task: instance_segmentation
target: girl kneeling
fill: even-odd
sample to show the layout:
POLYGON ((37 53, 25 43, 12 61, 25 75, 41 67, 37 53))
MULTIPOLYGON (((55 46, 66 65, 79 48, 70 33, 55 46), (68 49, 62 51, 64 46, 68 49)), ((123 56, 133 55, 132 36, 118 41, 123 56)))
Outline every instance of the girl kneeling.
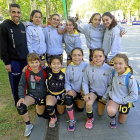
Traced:
POLYGON ((65 99, 66 109, 68 113, 70 119, 68 127, 69 132, 70 131, 74 131, 75 127, 75 123, 73 109, 73 100, 76 96, 77 98, 77 105, 78 111, 82 111, 84 110, 84 106, 85 102, 84 101, 83 94, 81 93, 82 89, 82 84, 83 72, 86 67, 88 64, 82 61, 83 59, 83 50, 80 48, 76 48, 71 51, 72 60, 73 62, 67 67, 65 77, 66 82, 65 85, 66 92, 65 99))
POLYGON ((46 81, 46 77, 45 72, 41 67, 41 62, 39 56, 35 53, 30 53, 27 58, 28 64, 29 67, 27 68, 25 72, 23 72, 21 77, 18 89, 19 89, 19 96, 20 100, 17 103, 17 108, 18 112, 22 117, 25 123, 26 123, 26 127, 24 135, 25 137, 29 136, 33 127, 33 126, 30 122, 28 114, 27 107, 31 105, 35 102, 37 104, 36 107, 37 114, 39 117, 43 117, 43 115, 45 108, 45 102, 46 94, 47 90, 45 82, 46 81), (26 89, 26 84, 27 86, 27 94, 25 95, 24 93, 26 89))
POLYGON ((49 127, 55 127, 55 124, 57 120, 57 118, 55 114, 55 104, 57 104, 57 110, 59 114, 63 114, 65 108, 64 103, 64 97, 65 91, 64 87, 65 81, 65 69, 61 69, 62 65, 62 61, 61 57, 57 56, 52 56, 50 60, 50 67, 47 67, 45 70, 47 74, 47 85, 48 85, 46 101, 46 110, 50 117, 49 127))
POLYGON ((124 123, 126 121, 131 105, 138 97, 138 90, 136 81, 133 75, 133 70, 129 65, 128 61, 129 61, 127 56, 124 54, 116 54, 114 58, 114 66, 115 72, 112 81, 111 85, 108 88, 105 95, 103 96, 103 100, 107 100, 107 96, 109 96, 109 101, 107 107, 107 111, 108 115, 110 118, 110 127, 112 128, 116 128, 117 126, 116 114, 119 108, 119 114, 118 118, 120 123, 124 123), (128 87, 127 88, 126 81, 127 80, 126 78, 128 73, 130 73, 130 71, 132 75, 129 76, 127 83, 128 83, 128 87))
POLYGON ((101 100, 102 98, 102 97, 106 91, 106 90, 110 83, 112 78, 112 71, 111 67, 104 63, 105 58, 104 54, 104 50, 100 48, 98 48, 93 50, 93 58, 94 66, 89 65, 86 69, 84 73, 82 86, 85 95, 84 99, 86 103, 87 121, 85 125, 85 126, 87 129, 91 129, 93 126, 94 117, 93 116, 93 104, 95 101, 96 99, 98 102, 98 113, 99 115, 103 115, 106 103, 106 102, 101 100))

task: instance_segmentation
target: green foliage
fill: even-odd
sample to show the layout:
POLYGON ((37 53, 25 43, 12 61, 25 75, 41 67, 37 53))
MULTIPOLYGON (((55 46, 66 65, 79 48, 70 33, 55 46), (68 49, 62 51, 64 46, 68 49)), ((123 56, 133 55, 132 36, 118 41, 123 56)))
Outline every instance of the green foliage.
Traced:
MULTIPOLYGON (((62 0, 23 0, 25 1, 21 0, 16 0, 16 3, 20 5, 22 14, 21 21, 28 21, 30 17, 31 9, 31 5, 32 7, 31 2, 34 1, 35 1, 36 5, 36 8, 37 10, 39 6, 44 18, 43 19, 44 23, 45 21, 46 16, 48 18, 50 14, 57 13, 61 15, 62 16, 64 16, 64 12, 63 7, 62 0), (47 7, 47 11, 46 9, 47 7)), ((4 19, 8 19, 9 17, 8 11, 8 7, 7 0, 0 0, 0 12, 4 18, 4 19)), ((67 10, 69 14, 71 6, 71 5, 73 1, 74 0, 67 0, 67 10)))
POLYGON ((20 5, 22 14, 21 19, 21 21, 29 21, 30 17, 31 9, 30 1, 28 0, 23 0, 25 1, 21 0, 16 0, 16 3, 20 5))
POLYGON ((4 18, 0 16, 0 21, 4 20, 2 19, 4 18))
POLYGON ((0 0, 0 12, 4 18, 4 19, 8 19, 9 18, 8 9, 7 0, 0 0))
POLYGON ((140 10, 140 0, 97 0, 99 1, 95 0, 87 0, 86 2, 81 5, 81 6, 77 8, 77 11, 80 11, 80 15, 84 16, 82 15, 86 14, 84 13, 88 11, 93 11, 93 13, 98 12, 102 14, 105 12, 110 11, 108 12, 114 11, 119 9, 123 11, 125 14, 130 12, 130 10, 133 15, 136 11, 140 10))
MULTIPOLYGON (((43 19, 44 24, 45 22, 45 18, 46 18, 50 17, 48 16, 54 13, 57 13, 61 15, 63 19, 64 17, 64 11, 63 7, 62 0, 41 0, 43 1, 39 0, 36 0, 37 5, 41 6, 40 7, 44 18, 43 19), (47 7, 47 11, 46 9, 47 7)), ((74 0, 69 0, 65 1, 67 2, 67 13, 71 12, 70 11, 71 5, 73 1, 74 0)))

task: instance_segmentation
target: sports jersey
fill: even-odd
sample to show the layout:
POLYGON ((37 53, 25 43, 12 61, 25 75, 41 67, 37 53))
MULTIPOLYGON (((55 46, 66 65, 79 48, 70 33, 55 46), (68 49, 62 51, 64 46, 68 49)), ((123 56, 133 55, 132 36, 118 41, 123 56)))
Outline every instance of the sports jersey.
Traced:
POLYGON ((58 95, 64 93, 65 91, 64 85, 65 83, 65 68, 62 69, 58 72, 54 73, 50 67, 47 67, 44 69, 47 74, 47 85, 48 87, 47 92, 49 92, 54 95, 58 95))

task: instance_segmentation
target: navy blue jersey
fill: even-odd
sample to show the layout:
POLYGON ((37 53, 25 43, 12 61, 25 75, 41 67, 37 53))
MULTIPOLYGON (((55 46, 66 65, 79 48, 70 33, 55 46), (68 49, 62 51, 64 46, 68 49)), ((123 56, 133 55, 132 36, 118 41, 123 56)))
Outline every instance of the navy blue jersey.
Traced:
POLYGON ((46 90, 52 94, 57 95, 58 95, 65 92, 65 87, 64 89, 65 81, 65 68, 61 69, 60 71, 56 73, 52 72, 52 69, 48 67, 44 69, 46 71, 47 75, 47 82, 48 90, 46 90))

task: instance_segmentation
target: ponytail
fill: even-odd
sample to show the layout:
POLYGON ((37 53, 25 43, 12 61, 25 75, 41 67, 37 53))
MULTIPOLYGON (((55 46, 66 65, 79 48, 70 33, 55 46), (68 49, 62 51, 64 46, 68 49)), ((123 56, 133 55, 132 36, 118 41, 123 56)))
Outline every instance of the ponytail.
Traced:
POLYGON ((130 67, 131 73, 133 76, 133 71, 132 67, 128 65, 129 69, 130 67))

